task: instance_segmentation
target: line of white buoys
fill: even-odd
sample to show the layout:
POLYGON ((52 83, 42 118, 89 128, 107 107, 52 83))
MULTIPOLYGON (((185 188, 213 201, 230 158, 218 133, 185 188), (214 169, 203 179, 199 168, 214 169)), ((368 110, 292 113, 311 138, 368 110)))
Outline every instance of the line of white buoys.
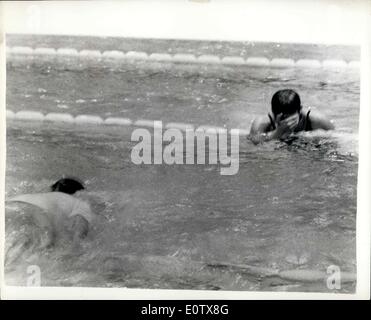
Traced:
MULTIPOLYGON (((130 126, 133 125, 139 127, 173 129, 178 129, 184 132, 188 130, 195 130, 195 126, 193 124, 177 122, 171 122, 164 124, 160 121, 140 119, 134 122, 130 118, 110 117, 103 119, 101 117, 93 115, 78 115, 75 117, 68 113, 56 113, 52 112, 45 115, 40 112, 23 110, 16 113, 8 109, 6 111, 6 118, 10 120, 41 121, 45 121, 65 123, 81 125, 83 124, 102 125, 130 126)), ((207 134, 224 133, 228 132, 232 135, 247 136, 250 131, 243 129, 231 129, 229 130, 223 127, 212 126, 208 125, 203 125, 196 128, 198 132, 203 132, 207 134)))
POLYGON ((197 57, 193 54, 187 53, 177 53, 172 55, 167 53, 155 53, 149 54, 145 52, 132 51, 126 52, 114 50, 102 52, 98 50, 83 50, 79 51, 73 48, 57 48, 59 49, 41 47, 33 49, 34 48, 23 46, 16 46, 12 47, 6 47, 7 54, 24 55, 50 55, 77 56, 91 58, 105 58, 118 59, 141 60, 190 63, 220 64, 231 65, 242 65, 268 67, 292 67, 317 68, 321 67, 328 68, 360 68, 360 62, 356 60, 348 62, 341 60, 328 59, 323 61, 312 59, 300 59, 296 61, 286 58, 274 58, 270 60, 265 57, 251 57, 245 58, 237 56, 230 56, 220 57, 216 55, 211 55, 205 54, 197 57))

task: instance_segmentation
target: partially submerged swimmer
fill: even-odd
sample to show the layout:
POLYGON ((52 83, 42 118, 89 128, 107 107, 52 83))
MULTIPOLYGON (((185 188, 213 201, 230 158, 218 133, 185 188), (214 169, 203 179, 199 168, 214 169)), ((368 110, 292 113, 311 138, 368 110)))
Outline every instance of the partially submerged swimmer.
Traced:
POLYGON ((47 247, 53 245, 57 231, 67 224, 73 233, 73 242, 75 243, 86 237, 88 233, 90 225, 94 219, 94 215, 88 202, 79 198, 75 195, 77 191, 86 189, 82 183, 74 178, 64 178, 59 180, 51 186, 51 192, 32 194, 26 194, 17 196, 6 201, 9 202, 19 202, 34 205, 38 210, 30 210, 37 226, 41 228, 41 232, 47 235, 43 242, 42 247, 47 247))
POLYGON ((276 139, 285 140, 291 135, 303 131, 310 131, 319 129, 326 130, 330 130, 334 129, 333 123, 324 116, 318 113, 302 107, 299 95, 294 90, 288 89, 284 89, 276 92, 273 96, 271 102, 272 114, 268 113, 268 117, 260 117, 253 120, 251 127, 249 136, 253 143, 257 144, 262 142, 276 139))

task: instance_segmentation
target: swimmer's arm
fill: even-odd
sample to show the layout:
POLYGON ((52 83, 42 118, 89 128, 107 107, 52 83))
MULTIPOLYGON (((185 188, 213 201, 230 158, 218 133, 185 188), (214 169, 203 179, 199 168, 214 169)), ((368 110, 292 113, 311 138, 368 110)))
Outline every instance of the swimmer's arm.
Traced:
POLYGON ((272 140, 277 139, 279 139, 282 133, 280 132, 276 129, 272 131, 267 132, 267 128, 269 127, 270 123, 265 117, 258 117, 260 118, 255 118, 252 123, 249 136, 250 140, 255 144, 258 144, 263 142, 272 140))
POLYGON ((38 232, 41 240, 40 248, 46 248, 51 246, 54 244, 56 236, 56 231, 52 218, 38 208, 36 207, 31 210, 31 213, 36 225, 40 228, 38 232))
POLYGON ((70 217, 70 228, 72 229, 73 233, 73 243, 76 243, 87 236, 89 229, 89 222, 83 217, 79 215, 75 215, 75 216, 70 217))
POLYGON ((89 229, 90 224, 94 217, 90 207, 90 203, 77 199, 74 208, 69 217, 70 223, 70 227, 73 234, 73 242, 76 246, 79 242, 87 236, 89 229))
POLYGON ((311 111, 313 112, 310 113, 310 120, 312 128, 312 130, 322 129, 323 130, 334 130, 334 125, 327 117, 320 113, 311 111))

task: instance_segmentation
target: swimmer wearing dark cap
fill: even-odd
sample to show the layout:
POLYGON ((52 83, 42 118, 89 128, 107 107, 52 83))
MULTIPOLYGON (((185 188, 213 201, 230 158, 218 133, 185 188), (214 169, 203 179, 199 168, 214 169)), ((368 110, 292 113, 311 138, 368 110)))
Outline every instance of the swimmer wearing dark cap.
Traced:
POLYGON ((276 91, 271 100, 272 113, 268 113, 268 117, 259 117, 253 120, 251 127, 249 136, 252 142, 256 144, 266 141, 277 139, 284 140, 288 138, 292 134, 303 131, 310 131, 319 129, 326 130, 333 130, 334 126, 332 122, 323 115, 320 114, 309 109, 305 110, 302 106, 299 95, 294 90, 288 89, 276 91))

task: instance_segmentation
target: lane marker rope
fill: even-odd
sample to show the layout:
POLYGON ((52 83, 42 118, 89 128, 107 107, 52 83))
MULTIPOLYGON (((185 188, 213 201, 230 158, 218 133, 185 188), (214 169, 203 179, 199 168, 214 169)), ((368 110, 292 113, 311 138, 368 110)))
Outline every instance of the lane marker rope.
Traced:
MULTIPOLYGON (((337 69, 350 68, 360 68, 360 61, 353 61, 347 62, 343 60, 327 60, 321 61, 313 59, 300 59, 296 61, 292 59, 278 58, 274 58, 270 60, 264 57, 248 57, 247 59, 237 56, 226 56, 221 58, 215 55, 201 55, 197 57, 193 54, 183 53, 172 54, 164 53, 156 53, 148 54, 145 52, 132 51, 126 52, 114 50, 101 52, 98 50, 83 50, 79 51, 73 48, 46 48, 42 47, 36 48, 16 46, 6 48, 6 52, 9 57, 20 55, 37 56, 61 56, 100 59, 104 58, 118 60, 124 59, 131 60, 144 60, 162 62, 198 63, 207 64, 242 65, 261 67, 283 68, 287 67, 318 68, 333 68, 337 69)), ((10 120, 39 121, 49 121, 82 124, 97 124, 125 126, 134 125, 140 127, 145 127, 154 128, 155 124, 154 120, 149 120, 141 119, 134 121, 127 118, 113 117, 109 117, 105 119, 95 115, 78 115, 75 117, 67 113, 49 113, 45 115, 40 112, 34 111, 23 110, 16 113, 10 110, 6 110, 6 118, 10 120)), ((162 127, 167 128, 173 128, 184 131, 188 128, 193 129, 194 125, 186 123, 169 122, 162 127)), ((202 126, 197 129, 207 132, 226 130, 225 128, 210 126, 202 126)), ((239 135, 247 135, 248 131, 244 129, 239 129, 239 135)))
POLYGON ((20 55, 35 56, 63 56, 98 59, 129 60, 164 62, 191 63, 234 65, 242 65, 258 67, 287 68, 297 67, 306 68, 320 68, 318 67, 339 69, 348 68, 360 68, 360 61, 356 60, 347 62, 343 60, 328 59, 322 61, 314 59, 302 59, 296 60, 284 58, 274 58, 270 60, 265 57, 249 57, 246 59, 239 56, 228 56, 220 57, 216 55, 205 54, 198 56, 193 54, 185 53, 167 54, 169 53, 153 53, 149 54, 145 52, 133 51, 126 52, 114 50, 110 51, 88 50, 84 49, 80 51, 73 48, 48 48, 40 47, 34 49, 30 47, 16 46, 6 48, 6 52, 9 57, 20 55))
MULTIPOLYGON (((150 128, 158 128, 158 121, 153 120, 139 119, 135 121, 128 118, 114 117, 103 118, 99 116, 95 115, 82 114, 75 116, 68 113, 57 113, 53 112, 45 114, 37 111, 32 111, 24 110, 16 112, 16 113, 8 109, 6 112, 6 119, 11 121, 36 122, 49 122, 66 123, 80 125, 94 125, 117 126, 132 126, 150 128)), ((162 123, 162 129, 178 129, 184 132, 188 129, 202 131, 206 133, 220 133, 228 130, 231 134, 235 134, 235 129, 229 129, 217 126, 203 125, 197 127, 193 124, 177 122, 171 122, 167 123, 162 123)), ((243 136, 249 134, 248 130, 242 129, 238 129, 239 135, 243 136)))

